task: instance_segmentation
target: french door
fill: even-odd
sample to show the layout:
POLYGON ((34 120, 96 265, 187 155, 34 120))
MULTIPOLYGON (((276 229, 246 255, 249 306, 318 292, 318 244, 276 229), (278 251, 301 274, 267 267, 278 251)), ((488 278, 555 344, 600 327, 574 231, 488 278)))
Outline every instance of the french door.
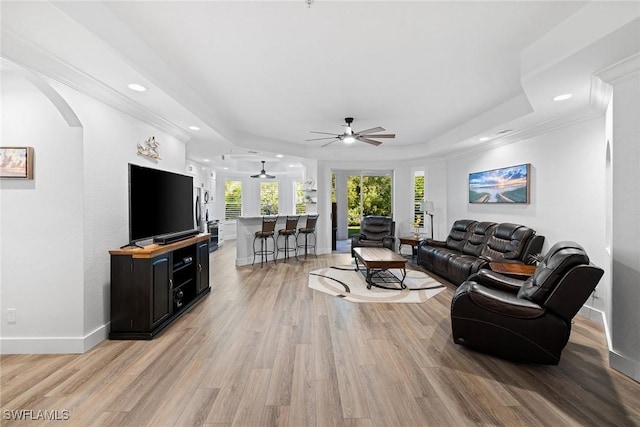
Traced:
POLYGON ((392 171, 388 170, 374 171, 368 170, 366 171, 360 171, 356 174, 350 174, 347 179, 348 203, 348 221, 349 235, 355 234, 359 232, 361 217, 369 215, 392 216, 392 190, 393 186, 392 177, 392 171))

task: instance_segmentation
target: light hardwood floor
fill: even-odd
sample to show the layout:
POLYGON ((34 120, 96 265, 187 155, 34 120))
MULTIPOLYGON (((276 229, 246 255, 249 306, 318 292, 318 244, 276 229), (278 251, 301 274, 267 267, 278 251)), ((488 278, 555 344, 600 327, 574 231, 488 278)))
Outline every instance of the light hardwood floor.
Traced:
POLYGON ((235 245, 228 242, 211 256, 211 294, 153 341, 105 341, 83 355, 5 355, 0 358, 2 425, 127 426, 460 426, 617 426, 640 425, 640 385, 608 367, 605 339, 599 326, 579 316, 558 367, 515 364, 468 350, 452 343, 449 315, 453 286, 423 304, 354 304, 307 288, 307 271, 351 261, 346 253, 266 266, 234 267, 235 245), (7 420, 7 410, 68 411, 69 420, 20 422, 7 420))

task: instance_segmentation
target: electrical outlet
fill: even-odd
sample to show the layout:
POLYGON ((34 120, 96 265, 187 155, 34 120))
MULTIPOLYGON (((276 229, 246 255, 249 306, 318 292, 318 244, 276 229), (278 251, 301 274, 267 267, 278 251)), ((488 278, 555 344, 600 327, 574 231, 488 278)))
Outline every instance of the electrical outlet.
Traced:
POLYGON ((16 322, 16 309, 14 308, 10 308, 9 310, 8 308, 8 313, 7 320, 9 324, 15 324, 16 322))

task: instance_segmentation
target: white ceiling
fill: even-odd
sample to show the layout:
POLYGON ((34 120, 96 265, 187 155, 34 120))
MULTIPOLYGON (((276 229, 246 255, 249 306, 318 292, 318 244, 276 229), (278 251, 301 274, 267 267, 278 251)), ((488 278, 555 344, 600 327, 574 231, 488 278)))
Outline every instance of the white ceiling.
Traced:
POLYGON ((244 164, 249 151, 258 152, 255 157, 282 163, 267 170, 285 170, 296 158, 339 159, 349 156, 364 160, 397 159, 442 155, 479 145, 478 138, 508 128, 517 131, 594 106, 592 73, 638 46, 611 47, 593 45, 632 20, 637 28, 639 2, 600 3, 547 1, 449 2, 419 1, 316 1, 308 8, 305 1, 127 1, 110 2, 2 3, 3 55, 13 59, 24 55, 25 48, 10 50, 14 38, 31 48, 47 50, 66 69, 27 64, 71 85, 136 110, 144 110, 154 120, 187 142, 188 157, 197 161, 237 156, 244 164), (380 126, 397 135, 378 148, 361 143, 345 147, 340 141, 321 149, 322 141, 304 141, 316 137, 310 130, 340 133, 346 116, 354 117, 354 131, 380 126), (561 107, 550 98, 568 90, 575 96, 561 107), (150 88, 142 94, 129 91, 125 86, 134 80, 150 88), (598 29, 580 25, 598 19, 598 29), (199 125, 200 131, 188 130, 189 125, 199 125), (286 155, 280 160, 272 156, 278 152, 286 155))

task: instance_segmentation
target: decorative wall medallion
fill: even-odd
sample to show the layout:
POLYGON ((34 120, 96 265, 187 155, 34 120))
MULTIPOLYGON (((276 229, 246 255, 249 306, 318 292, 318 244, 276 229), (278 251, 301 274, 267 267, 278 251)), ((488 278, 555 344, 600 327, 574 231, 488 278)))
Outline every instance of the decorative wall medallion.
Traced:
POLYGON ((304 185, 304 189, 308 191, 311 190, 315 189, 315 181, 313 177, 309 177, 305 180, 304 185))
POLYGON ((160 143, 155 140, 155 137, 152 136, 146 140, 143 144, 137 144, 137 154, 156 160, 160 160, 159 147, 160 143))

